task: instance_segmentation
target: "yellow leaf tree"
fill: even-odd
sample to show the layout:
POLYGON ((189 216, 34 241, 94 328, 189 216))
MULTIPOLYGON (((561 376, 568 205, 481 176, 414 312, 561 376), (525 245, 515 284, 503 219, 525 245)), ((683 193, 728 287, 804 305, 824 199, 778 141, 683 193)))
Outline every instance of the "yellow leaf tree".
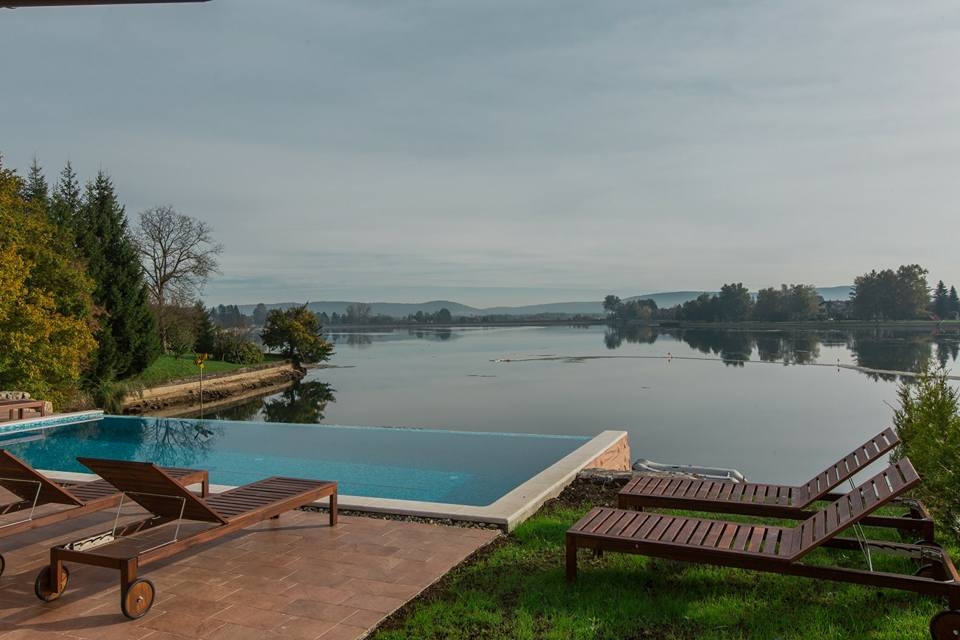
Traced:
POLYGON ((50 224, 41 205, 24 198, 24 182, 15 172, 4 168, 0 157, 0 295, 0 389, 29 391, 36 398, 49 400, 58 406, 74 401, 83 367, 96 346, 92 335, 96 326, 92 299, 93 283, 75 252, 69 231, 50 224))

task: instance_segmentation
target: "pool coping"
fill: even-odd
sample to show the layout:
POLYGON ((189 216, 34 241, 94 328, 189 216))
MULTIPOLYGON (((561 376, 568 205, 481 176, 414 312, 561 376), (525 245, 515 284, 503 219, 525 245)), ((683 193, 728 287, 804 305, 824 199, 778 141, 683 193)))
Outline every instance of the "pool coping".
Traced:
POLYGON ((22 420, 0 422, 0 435, 15 434, 23 432, 34 432, 75 423, 102 419, 104 415, 104 410, 86 410, 77 412, 55 413, 44 416, 38 416, 22 420))
MULTIPOLYGON (((355 511, 486 523, 493 524, 510 532, 519 524, 532 515, 548 500, 555 497, 572 482, 580 471, 595 462, 611 449, 627 445, 627 431, 608 430, 602 432, 553 464, 510 491, 489 505, 479 506, 346 495, 338 495, 339 508, 355 511)), ((48 470, 40 470, 53 479, 67 481, 87 480, 97 477, 93 474, 48 470)), ((211 491, 218 492, 233 488, 229 485, 211 485, 211 491)), ((320 506, 325 504, 325 500, 314 503, 320 506)))

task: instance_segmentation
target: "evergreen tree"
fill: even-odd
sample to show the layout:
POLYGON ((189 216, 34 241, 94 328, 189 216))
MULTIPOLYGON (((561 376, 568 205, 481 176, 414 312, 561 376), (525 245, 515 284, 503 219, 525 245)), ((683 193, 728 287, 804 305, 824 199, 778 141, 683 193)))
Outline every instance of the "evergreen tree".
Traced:
POLYGON ((46 214, 48 210, 49 202, 49 188, 41 168, 35 155, 31 165, 26 182, 24 194, 25 199, 34 203, 46 214))
POLYGON ((257 326, 263 326, 265 323, 268 311, 266 305, 262 303, 258 303, 254 309, 252 313, 253 324, 257 326))
POLYGON ((941 279, 936 285, 933 296, 933 311, 940 319, 947 317, 950 311, 949 306, 950 302, 948 292, 944 283, 941 279))
POLYGON ((950 314, 956 314, 960 313, 960 298, 958 298, 957 289, 953 286, 951 286, 949 291, 948 298, 948 310, 950 314))
POLYGON ((193 310, 195 321, 195 329, 196 341, 194 347, 195 353, 212 353, 215 347, 216 329, 211 318, 211 314, 205 307, 202 301, 197 301, 194 305, 193 310))
POLYGON ((96 335, 98 348, 89 373, 94 380, 105 380, 128 377, 144 370, 159 354, 156 325, 148 305, 148 292, 145 284, 137 250, 129 235, 123 206, 119 204, 111 179, 101 170, 94 182, 88 183, 82 205, 75 220, 74 230, 80 252, 86 259, 89 273, 96 283, 94 300, 103 313, 102 324, 96 335))
POLYGON ((53 191, 48 212, 51 222, 58 226, 73 229, 75 219, 79 215, 82 204, 81 189, 79 182, 69 160, 61 173, 53 191))

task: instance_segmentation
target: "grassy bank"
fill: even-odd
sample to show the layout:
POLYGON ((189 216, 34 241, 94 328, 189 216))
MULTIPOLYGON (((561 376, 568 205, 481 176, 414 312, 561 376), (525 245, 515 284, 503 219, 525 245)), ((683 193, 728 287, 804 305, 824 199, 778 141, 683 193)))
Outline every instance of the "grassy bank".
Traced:
MULTIPOLYGON (((199 367, 194 363, 194 356, 184 356, 179 358, 172 355, 162 355, 135 379, 136 382, 146 385, 158 384, 181 378, 187 378, 199 375, 199 367)), ((214 360, 206 360, 204 370, 204 374, 229 372, 242 368, 244 365, 214 360)))
MULTIPOLYGON (((165 383, 174 380, 199 376, 199 367, 194 363, 194 356, 184 356, 179 358, 172 355, 161 355, 154 363, 132 381, 147 386, 165 383)), ((247 365, 215 360, 205 360, 204 375, 235 371, 252 365, 247 365)), ((264 354, 263 364, 279 363, 286 361, 282 356, 275 354, 264 354)))
MULTIPOLYGON (((564 583, 564 531, 593 505, 613 502, 614 490, 578 483, 517 529, 444 578, 440 583, 392 617, 372 636, 375 640, 488 638, 613 640, 748 639, 882 639, 897 640, 930 638, 927 628, 930 617, 945 606, 945 602, 903 592, 737 570, 687 564, 612 553, 598 560, 581 550, 579 579, 571 586, 564 583)), ((862 554, 818 550, 816 561, 863 567, 862 554)), ((913 572, 910 559, 885 557, 880 563, 874 555, 875 569, 913 572)), ((892 537, 889 531, 869 529, 869 538, 892 537)))

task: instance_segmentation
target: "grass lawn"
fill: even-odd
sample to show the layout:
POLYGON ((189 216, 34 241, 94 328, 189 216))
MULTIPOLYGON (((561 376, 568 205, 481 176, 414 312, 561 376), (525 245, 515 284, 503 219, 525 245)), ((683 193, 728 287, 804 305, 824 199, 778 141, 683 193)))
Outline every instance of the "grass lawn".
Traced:
MULTIPOLYGON (((919 640, 929 638, 929 617, 945 608, 947 602, 903 592, 741 570, 695 565, 608 552, 598 560, 581 550, 578 581, 568 586, 564 579, 564 531, 595 504, 611 504, 616 491, 593 486, 585 490, 581 481, 522 525, 514 533, 499 540, 394 615, 372 636, 375 640, 504 638, 509 639, 657 640, 678 639, 857 639, 919 640)), ((812 560, 862 568, 865 561, 861 553, 822 550, 812 560)), ((874 569, 912 572, 915 567, 909 558, 874 555, 874 569)), ((868 538, 895 538, 895 534, 881 529, 867 529, 868 538)))
MULTIPOLYGON (((194 355, 185 355, 181 358, 171 355, 162 355, 134 380, 137 382, 149 385, 162 383, 171 380, 199 375, 199 367, 194 364, 194 355)), ((222 361, 206 360, 204 370, 204 374, 227 372, 241 368, 246 365, 241 365, 222 361)))

